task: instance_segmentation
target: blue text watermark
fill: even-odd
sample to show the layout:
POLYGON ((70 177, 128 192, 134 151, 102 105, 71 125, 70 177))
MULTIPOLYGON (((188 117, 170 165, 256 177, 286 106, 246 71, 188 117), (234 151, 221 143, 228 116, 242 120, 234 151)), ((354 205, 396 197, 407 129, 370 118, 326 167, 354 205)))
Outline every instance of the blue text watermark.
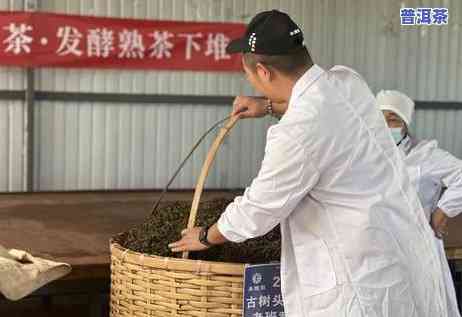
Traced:
POLYGON ((441 25, 447 25, 449 20, 449 12, 448 8, 401 8, 400 11, 401 25, 441 25))

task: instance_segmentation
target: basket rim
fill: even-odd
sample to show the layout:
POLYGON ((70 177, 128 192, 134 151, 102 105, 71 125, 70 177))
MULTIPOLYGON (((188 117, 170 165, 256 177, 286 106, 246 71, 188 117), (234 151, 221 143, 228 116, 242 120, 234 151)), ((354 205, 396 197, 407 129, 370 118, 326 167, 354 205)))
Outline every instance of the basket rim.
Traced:
POLYGON ((209 261, 185 259, 178 258, 164 257, 133 251, 122 246, 112 238, 110 241, 110 245, 111 257, 115 257, 120 259, 124 262, 160 269, 169 270, 175 270, 195 273, 200 274, 214 274, 236 276, 244 276, 244 273, 246 264, 240 263, 217 262, 209 261))

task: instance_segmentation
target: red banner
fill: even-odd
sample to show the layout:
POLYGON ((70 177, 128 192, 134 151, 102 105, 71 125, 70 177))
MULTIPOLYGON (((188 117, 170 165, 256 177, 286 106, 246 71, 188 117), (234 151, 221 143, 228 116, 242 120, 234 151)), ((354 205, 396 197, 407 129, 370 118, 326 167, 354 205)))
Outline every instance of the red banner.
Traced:
POLYGON ((239 55, 227 55, 225 49, 230 40, 242 36, 245 30, 245 24, 229 23, 213 23, 170 21, 155 21, 66 15, 45 13, 15 12, 0 12, 0 64, 5 65, 40 67, 116 68, 222 71, 239 71, 241 67, 239 55))

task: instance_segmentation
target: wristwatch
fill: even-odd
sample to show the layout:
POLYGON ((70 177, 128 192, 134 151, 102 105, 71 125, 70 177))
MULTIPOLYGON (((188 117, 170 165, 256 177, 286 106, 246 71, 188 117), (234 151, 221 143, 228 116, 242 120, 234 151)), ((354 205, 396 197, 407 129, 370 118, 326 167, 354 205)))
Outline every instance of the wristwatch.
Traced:
POLYGON ((208 240, 208 233, 210 226, 209 226, 202 228, 199 235, 199 239, 200 243, 201 243, 205 246, 209 248, 213 246, 208 240))

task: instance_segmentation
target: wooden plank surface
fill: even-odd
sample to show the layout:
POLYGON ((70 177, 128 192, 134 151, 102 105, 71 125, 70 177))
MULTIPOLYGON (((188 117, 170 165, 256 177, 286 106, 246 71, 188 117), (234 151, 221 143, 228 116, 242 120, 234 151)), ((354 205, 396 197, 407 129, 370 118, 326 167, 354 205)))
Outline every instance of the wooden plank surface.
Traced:
POLYGON ((462 260, 462 215, 449 219, 449 223, 448 235, 445 239, 446 252, 449 259, 456 260, 462 260))
MULTIPOLYGON (((0 195, 0 243, 7 248, 14 248, 26 250, 34 255, 57 261, 65 262, 73 265, 73 272, 67 277, 68 279, 88 277, 100 278, 109 276, 109 239, 114 235, 142 222, 150 212, 151 206, 159 193, 135 192, 118 192, 114 193, 70 193, 0 195)), ((449 234, 445 242, 449 258, 454 259, 462 259, 462 216, 450 220, 449 234)), ((192 200, 193 192, 173 192, 166 195, 166 200, 192 200)), ((234 197, 237 192, 205 192, 204 200, 219 197, 234 197)))
MULTIPOLYGON (((13 248, 26 250, 35 256, 41 257, 56 261, 69 263, 73 268, 72 273, 66 279, 83 278, 93 278, 109 277, 109 265, 110 261, 109 246, 109 239, 113 236, 143 222, 150 212, 154 200, 158 197, 158 193, 125 192, 127 193, 69 193, 0 195, 0 243, 7 248, 13 248)), ((166 200, 192 200, 193 192, 173 192, 167 194, 166 200)), ((234 197, 237 193, 227 192, 205 192, 204 200, 218 197, 234 197)))

